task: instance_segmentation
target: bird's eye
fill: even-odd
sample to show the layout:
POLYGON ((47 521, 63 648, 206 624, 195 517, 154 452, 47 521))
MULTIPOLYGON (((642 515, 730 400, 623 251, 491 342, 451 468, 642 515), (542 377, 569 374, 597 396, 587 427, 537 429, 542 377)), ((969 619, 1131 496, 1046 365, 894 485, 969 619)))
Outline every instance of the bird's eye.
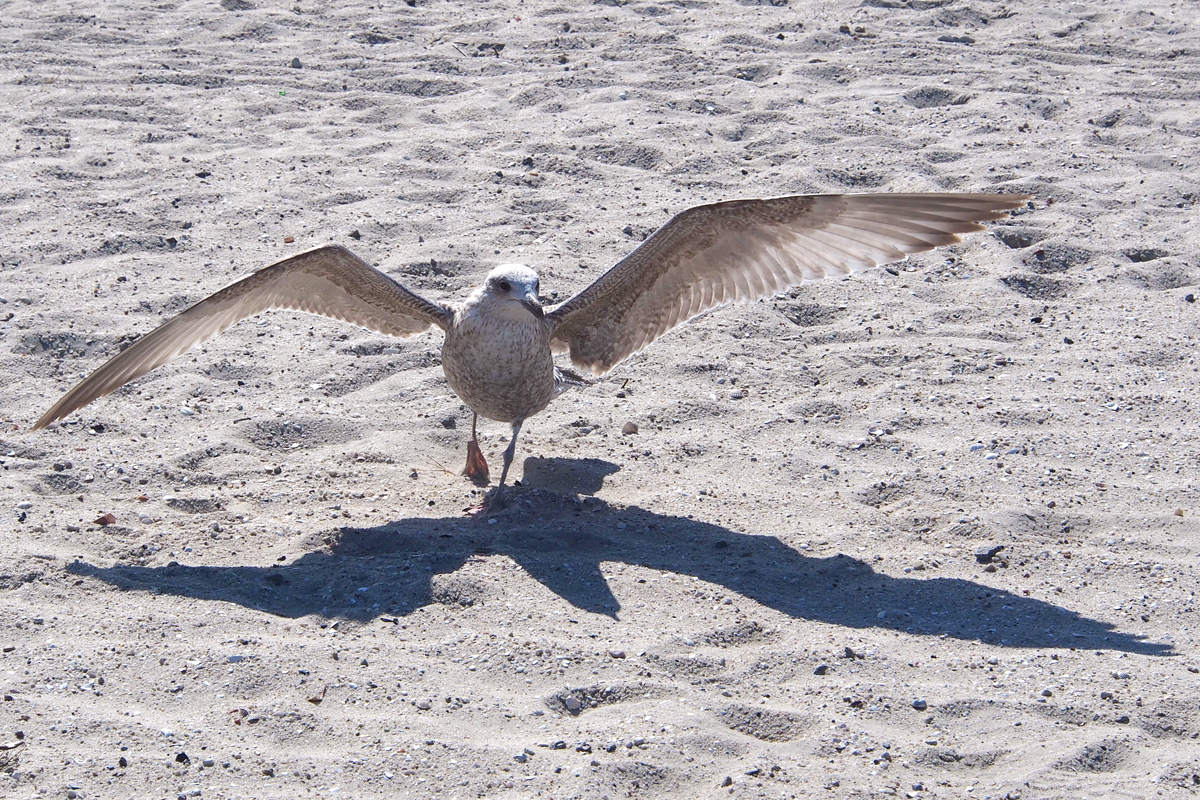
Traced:
POLYGON ((512 290, 512 286, 508 281, 501 281, 498 285, 501 291, 507 292, 512 290))

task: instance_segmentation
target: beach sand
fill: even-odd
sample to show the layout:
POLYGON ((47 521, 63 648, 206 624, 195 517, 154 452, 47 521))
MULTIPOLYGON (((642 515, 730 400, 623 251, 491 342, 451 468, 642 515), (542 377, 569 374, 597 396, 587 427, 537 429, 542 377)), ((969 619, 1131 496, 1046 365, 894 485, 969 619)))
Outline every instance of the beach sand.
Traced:
MULTIPOLYGON (((13 0, 0 20, 0 348, 4 537, 0 568, 0 795, 11 798, 461 798, 934 797, 1017 798, 1189 796, 1200 789, 1200 634, 1197 623, 1197 322, 1200 33, 1193 4, 957 0, 596 2, 191 2, 86 4, 13 0), (956 246, 765 302, 710 311, 528 421, 519 440, 510 512, 486 522, 463 514, 483 492, 460 475, 471 416, 441 376, 438 332, 400 341, 295 312, 259 316, 43 432, 28 429, 58 396, 126 343, 229 282, 295 252, 339 242, 431 300, 460 300, 499 262, 531 264, 551 305, 583 288, 673 214, 702 202, 796 192, 990 191, 1032 194, 1029 205, 956 246)), ((509 427, 485 421, 481 439, 496 474, 509 427)))

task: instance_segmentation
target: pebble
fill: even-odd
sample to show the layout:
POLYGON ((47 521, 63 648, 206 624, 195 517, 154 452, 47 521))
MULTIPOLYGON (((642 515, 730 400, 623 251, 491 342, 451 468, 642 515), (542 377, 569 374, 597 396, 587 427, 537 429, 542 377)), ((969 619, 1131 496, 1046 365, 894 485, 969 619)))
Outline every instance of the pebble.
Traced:
POLYGON ((926 710, 927 706, 927 702, 923 699, 919 699, 912 702, 912 706, 915 710, 922 711, 926 710))
POLYGON ((528 756, 523 752, 517 754, 513 757, 515 761, 522 764, 528 762, 528 756))
POLYGON ((429 701, 425 700, 421 700, 416 703, 416 707, 421 710, 431 710, 432 705, 429 701))
POLYGON ((298 57, 294 57, 290 64, 291 68, 296 69, 302 69, 302 62, 298 57))
POLYGON ((573 696, 569 696, 565 699, 564 704, 568 711, 573 713, 580 711, 582 704, 580 700, 573 696))
POLYGON ((610 649, 609 652, 610 657, 614 659, 622 659, 626 658, 626 651, 619 649, 610 649))
POLYGON ((632 422, 628 422, 623 425, 622 430, 623 435, 631 435, 639 433, 639 426, 632 422))
POLYGON ((829 665, 821 664, 814 669, 814 674, 819 676, 827 674, 830 668, 829 665))
POLYGON ((1053 693, 1051 689, 1048 688, 1041 691, 1041 696, 1048 698, 1053 696, 1053 693))
POLYGON ((33 508, 34 503, 27 501, 23 501, 18 503, 16 507, 21 510, 27 510, 33 508))
POLYGON ((1003 545, 991 546, 979 549, 975 553, 975 557, 978 563, 984 564, 988 564, 999 552, 1005 548, 1004 544, 1003 545))

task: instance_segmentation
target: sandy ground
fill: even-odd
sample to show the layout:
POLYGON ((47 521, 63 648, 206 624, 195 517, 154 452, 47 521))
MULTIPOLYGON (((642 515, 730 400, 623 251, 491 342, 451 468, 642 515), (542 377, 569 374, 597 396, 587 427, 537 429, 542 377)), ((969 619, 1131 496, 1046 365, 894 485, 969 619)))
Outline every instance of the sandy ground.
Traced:
MULTIPOLYGON (((13 798, 576 797, 1142 797, 1200 792, 1200 662, 1196 606, 1198 526, 1196 163, 1200 163, 1199 42, 1195 4, 957 0, 596 2, 191 2, 86 4, 17 0, 0 5, 0 351, 4 532, 0 564, 0 795, 13 798), (46 432, 28 428, 57 396, 125 343, 228 282, 278 258, 338 241, 433 299, 460 299, 496 263, 521 260, 539 270, 548 304, 575 293, 676 211, 704 201, 795 192, 998 190, 1034 194, 1030 207, 956 247, 770 301, 708 313, 526 423, 518 453, 514 510, 488 525, 463 516, 481 491, 459 476, 471 418, 441 376, 438 334, 394 341, 321 319, 280 312, 249 321, 46 432)), ((484 450, 497 464, 508 427, 485 424, 484 450)))

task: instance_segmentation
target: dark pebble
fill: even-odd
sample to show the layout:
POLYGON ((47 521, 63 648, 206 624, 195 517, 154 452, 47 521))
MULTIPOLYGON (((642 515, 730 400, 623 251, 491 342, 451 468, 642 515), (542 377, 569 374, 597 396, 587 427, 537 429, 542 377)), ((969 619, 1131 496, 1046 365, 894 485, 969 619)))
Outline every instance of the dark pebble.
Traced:
POLYGON ((295 69, 302 69, 302 64, 301 60, 297 57, 292 59, 290 66, 295 69))
POLYGON ((919 699, 912 702, 912 706, 915 710, 922 711, 926 710, 927 706, 927 702, 923 699, 919 699))
POLYGON ((821 664, 815 668, 814 673, 816 675, 823 675, 827 674, 829 670, 829 666, 825 664, 821 664))
POLYGON ((1127 715, 1123 715, 1116 718, 1115 721, 1118 724, 1128 724, 1130 721, 1130 717, 1127 715))
POLYGON ((1006 546, 998 545, 979 549, 975 552, 975 556, 978 563, 987 564, 1006 546))

